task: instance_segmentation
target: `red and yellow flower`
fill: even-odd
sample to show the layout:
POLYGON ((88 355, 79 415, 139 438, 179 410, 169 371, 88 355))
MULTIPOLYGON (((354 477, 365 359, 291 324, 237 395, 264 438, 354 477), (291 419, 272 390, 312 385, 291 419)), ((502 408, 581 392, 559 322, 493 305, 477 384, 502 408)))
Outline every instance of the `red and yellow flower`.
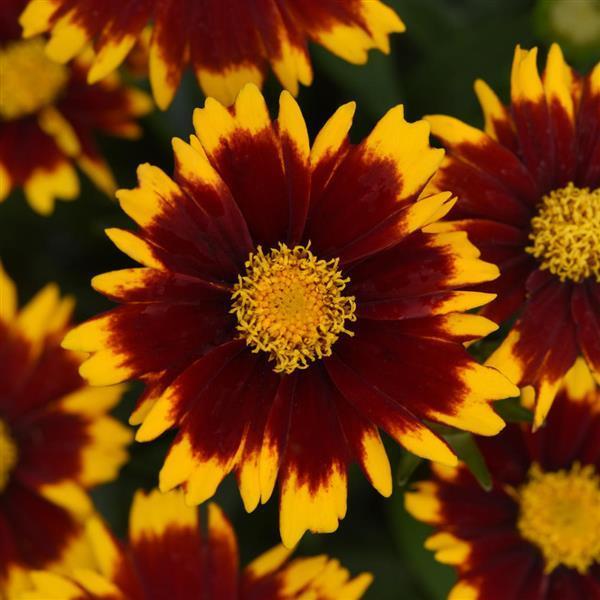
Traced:
POLYGON ((376 489, 386 496, 392 492, 391 470, 377 428, 384 429, 399 443, 420 456, 452 465, 457 459, 445 442, 424 423, 429 420, 487 435, 496 434, 504 425, 489 402, 519 393, 498 371, 475 363, 462 345, 497 328, 483 317, 461 312, 488 302, 493 296, 461 289, 497 277, 497 268, 482 261, 464 233, 424 233, 421 228, 445 215, 454 203, 449 192, 423 197, 422 190, 439 165, 444 151, 429 148, 427 123, 406 123, 401 105, 391 110, 360 145, 347 140, 355 108, 351 103, 340 108, 321 130, 311 148, 303 116, 289 92, 282 93, 278 120, 273 123, 258 88, 249 84, 240 94, 231 112, 212 99, 194 113, 195 133, 189 144, 175 138, 175 178, 148 164, 138 169, 139 188, 117 193, 123 210, 140 226, 136 233, 114 228, 106 232, 117 247, 144 266, 97 276, 92 286, 122 305, 70 331, 63 346, 93 353, 79 371, 93 385, 113 384, 134 378, 145 380, 148 389, 129 422, 141 425, 136 439, 149 442, 173 426, 179 430, 159 477, 163 492, 183 483, 189 504, 210 499, 226 474, 235 471, 247 511, 270 498, 279 474, 282 536, 286 546, 294 546, 306 529, 331 533, 346 513, 347 464, 356 460, 376 489))
POLYGON ((449 600, 533 600, 598 599, 600 593, 600 391, 583 359, 579 358, 564 379, 544 427, 533 434, 526 425, 512 424, 494 438, 476 440, 493 478, 493 488, 489 493, 482 489, 465 466, 453 468, 434 466, 432 480, 417 483, 415 491, 406 494, 406 507, 413 516, 434 526, 437 531, 425 544, 441 562, 456 566, 460 579, 449 596, 449 600))
POLYGON ((475 88, 485 115, 485 132, 447 116, 428 117, 433 132, 449 150, 432 189, 451 189, 459 198, 452 222, 436 224, 436 232, 465 231, 482 252, 482 258, 496 264, 501 270, 500 278, 477 289, 498 293, 498 298, 483 309, 483 314, 500 323, 516 315, 517 320, 505 341, 487 363, 497 367, 519 385, 534 385, 537 393, 535 427, 542 423, 551 405, 561 380, 581 353, 596 374, 600 370, 600 63, 585 77, 578 76, 566 63, 559 47, 554 44, 550 50, 544 74, 541 78, 536 65, 537 50, 526 51, 517 47, 513 63, 510 107, 505 107, 485 82, 477 81, 475 88))
POLYGON ((22 41, 18 18, 27 0, 3 0, 0 10, 0 169, 0 201, 4 200, 13 188, 22 187, 31 207, 41 214, 49 214, 53 210, 55 199, 72 200, 79 195, 79 183, 74 162, 90 177, 99 188, 110 194, 114 193, 115 186, 110 169, 98 151, 94 138, 95 132, 130 138, 138 136, 141 132, 133 119, 146 113, 151 109, 151 100, 140 91, 122 85, 116 74, 93 86, 86 83, 91 56, 84 55, 68 67, 49 60, 44 51, 45 40, 40 36, 22 41))
POLYGON ((226 0, 130 0, 125 3, 115 0, 31 0, 21 19, 26 38, 47 31, 53 32, 46 50, 52 58, 63 63, 76 56, 89 40, 96 39, 97 56, 89 74, 89 82, 98 81, 114 70, 127 56, 149 21, 154 24, 149 56, 150 78, 157 104, 165 109, 172 100, 186 66, 190 63, 206 96, 214 97, 230 105, 246 82, 261 85, 270 66, 281 84, 295 95, 300 84, 311 85, 312 69, 307 46, 308 39, 318 43, 351 63, 364 64, 372 47, 389 53, 389 34, 404 31, 404 25, 392 9, 379 0, 267 0, 257 3, 226 0))
POLYGON ((126 446, 131 440, 130 432, 106 413, 119 401, 123 387, 89 388, 78 374, 81 357, 60 347, 74 305, 70 298, 60 299, 57 288, 51 285, 42 290, 21 311, 17 309, 15 286, 0 267, 0 597, 19 587, 23 569, 79 564, 85 554, 80 547, 84 521, 93 510, 85 489, 113 479, 127 457, 126 446))
POLYGON ((138 492, 134 498, 129 521, 129 539, 127 544, 118 542, 98 517, 90 519, 87 525, 87 538, 90 560, 86 568, 77 570, 68 575, 40 571, 29 573, 30 589, 24 597, 30 600, 108 600, 187 600, 191 598, 205 598, 213 600, 299 600, 310 598, 325 600, 358 600, 371 583, 372 575, 364 573, 354 578, 335 560, 323 555, 289 561, 291 550, 278 546, 258 557, 244 569, 240 570, 236 535, 231 525, 217 504, 209 503, 206 532, 200 533, 198 510, 185 505, 182 493, 175 491, 164 494, 155 491, 148 493, 138 492))

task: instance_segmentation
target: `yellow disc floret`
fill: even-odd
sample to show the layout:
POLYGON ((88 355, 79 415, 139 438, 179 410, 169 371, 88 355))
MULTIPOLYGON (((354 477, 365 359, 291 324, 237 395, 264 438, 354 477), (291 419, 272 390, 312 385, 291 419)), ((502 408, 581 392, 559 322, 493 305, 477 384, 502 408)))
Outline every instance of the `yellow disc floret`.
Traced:
POLYGON ((543 198, 538 215, 531 220, 532 231, 529 237, 534 243, 525 250, 540 261, 541 269, 548 270, 562 281, 569 280, 579 282, 592 276, 600 283, 600 189, 577 188, 571 182, 565 187, 551 192, 543 198))
POLYGON ((8 427, 4 421, 0 418, 0 493, 5 489, 9 481, 10 475, 16 464, 18 456, 16 444, 12 438, 8 427))
POLYGON ((280 243, 278 249, 273 249, 266 255, 260 246, 256 252, 251 254, 245 265, 245 275, 240 275, 232 296, 232 312, 238 318, 237 330, 254 352, 264 351, 275 364, 275 372, 291 373, 296 369, 307 368, 313 361, 331 355, 333 345, 342 333, 353 335, 346 327, 346 321, 355 321, 356 304, 354 296, 344 296, 343 292, 349 280, 340 273, 338 259, 320 260, 310 251, 310 245, 291 248, 280 243))
POLYGON ((543 472, 538 465, 533 465, 529 473, 529 481, 518 490, 520 509, 518 528, 522 536, 539 548, 545 560, 545 571, 549 572, 561 565, 585 574, 591 565, 600 560, 600 478, 592 465, 582 466, 576 462, 569 471, 543 472))
POLYGON ((43 107, 52 103, 63 89, 69 79, 69 69, 63 65, 51 61, 46 55, 44 49, 45 41, 41 38, 35 38, 31 40, 22 40, 11 42, 5 46, 0 48, 0 119, 7 120, 13 120, 36 112, 43 107))

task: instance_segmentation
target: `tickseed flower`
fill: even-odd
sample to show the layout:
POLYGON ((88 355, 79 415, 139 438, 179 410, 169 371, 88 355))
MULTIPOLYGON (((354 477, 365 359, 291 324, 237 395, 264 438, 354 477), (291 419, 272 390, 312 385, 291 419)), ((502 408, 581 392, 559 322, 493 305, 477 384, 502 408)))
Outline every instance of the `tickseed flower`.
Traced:
POLYGON ((96 132, 129 138, 138 136, 140 131, 133 119, 146 113, 151 109, 151 100, 140 91, 123 86, 116 74, 93 86, 89 86, 86 81, 91 57, 87 53, 68 66, 55 63, 47 57, 44 50, 45 40, 40 36, 22 41, 18 17, 27 0, 3 0, 0 7, 0 201, 4 200, 13 188, 22 187, 29 203, 36 212, 46 215, 52 212, 56 198, 73 200, 79 195, 79 183, 74 164, 80 167, 100 189, 111 195, 115 187, 111 171, 97 149, 94 137, 96 132))
POLYGON ((483 309, 483 314, 500 323, 515 315, 517 320, 505 341, 491 357, 488 364, 498 368, 517 384, 534 386, 537 396, 534 426, 539 427, 547 414, 562 378, 581 353, 596 373, 600 373, 600 149, 598 143, 600 128, 600 63, 585 78, 575 74, 565 62, 559 46, 552 45, 542 78, 537 71, 537 50, 516 49, 512 71, 510 107, 505 107, 484 81, 476 81, 475 88, 485 114, 485 132, 446 116, 427 117, 433 132, 449 150, 432 188, 450 189, 460 198, 450 223, 436 224, 437 232, 465 231, 482 252, 482 258, 496 264, 501 270, 500 278, 477 289, 498 293, 498 298, 483 309))
POLYGON ((432 480, 419 482, 406 496, 406 507, 413 516, 434 526, 437 532, 426 541, 426 547, 433 551, 438 561, 456 566, 459 579, 448 600, 501 598, 505 600, 552 600, 597 598, 600 591, 600 455, 598 441, 600 426, 600 391, 583 359, 579 358, 564 378, 545 426, 535 433, 522 424, 512 424, 493 439, 476 439, 494 480, 491 492, 484 492, 465 466, 454 468, 434 466, 432 480))
POLYGON ((206 532, 200 532, 198 510, 185 505, 182 492, 174 491, 162 495, 158 490, 147 493, 140 491, 135 495, 130 515, 128 544, 118 542, 98 517, 90 519, 87 526, 88 555, 93 558, 85 570, 79 569, 66 576, 46 571, 30 573, 30 586, 34 588, 25 595, 30 600, 112 599, 121 600, 158 600, 204 598, 214 600, 302 600, 312 598, 323 600, 359 600, 370 585, 373 577, 366 572, 352 579, 349 573, 339 562, 324 555, 290 560, 291 550, 278 546, 258 557, 242 570, 239 566, 237 540, 232 526, 219 507, 211 502, 208 507, 206 532))
POLYGON ((0 266, 0 599, 19 590, 24 569, 35 568, 78 566, 83 556, 79 546, 84 530, 83 524, 93 510, 85 489, 114 478, 127 457, 126 446, 132 438, 128 430, 106 414, 119 401, 123 387, 90 388, 77 373, 82 357, 62 349, 59 345, 69 321, 74 302, 68 298, 61 299, 54 284, 44 288, 22 310, 17 309, 15 286, 0 266))
POLYGON ((390 468, 377 428, 385 429, 397 442, 421 456, 451 464, 457 460, 449 447, 426 426, 425 419, 492 436, 504 426, 489 401, 519 393, 497 370, 478 365, 466 352, 462 342, 485 335, 497 326, 482 317, 460 312, 488 302, 492 296, 460 289, 498 276, 497 268, 481 261, 464 233, 426 234, 419 229, 446 214, 453 204, 450 192, 421 197, 422 190, 436 170, 444 151, 429 148, 427 123, 406 123, 401 106, 390 111, 363 142, 355 146, 347 139, 355 108, 351 103, 340 108, 322 129, 311 148, 302 113, 290 93, 282 92, 278 121, 272 124, 263 96, 250 84, 240 94, 232 112, 211 98, 194 114, 195 132, 190 144, 174 139, 175 178, 148 164, 138 169, 139 188, 117 193, 123 209, 139 226, 138 232, 110 229, 108 235, 121 250, 145 266, 99 275, 92 286, 122 305, 74 329, 64 340, 65 347, 93 353, 80 372, 94 385, 112 384, 135 378, 144 380, 148 388, 130 422, 141 425, 136 439, 148 442, 174 426, 179 430, 161 471, 160 486, 163 492, 183 483, 190 505, 210 499, 226 474, 235 471, 247 511, 270 498, 279 473, 281 493, 281 533, 285 544, 292 547, 307 529, 330 533, 346 513, 347 465, 357 461, 375 488, 387 497, 392 491, 390 468))
POLYGON ((296 96, 300 84, 311 85, 313 75, 308 49, 308 40, 316 42, 351 63, 362 64, 367 63, 368 51, 373 48, 389 53, 389 34, 404 31, 404 25, 393 10, 380 0, 288 0, 266 0, 260 3, 217 0, 165 2, 161 0, 105 0, 98 2, 87 0, 31 0, 21 18, 26 38, 51 30, 47 51, 54 60, 64 63, 76 56, 89 40, 94 39, 97 55, 89 75, 90 83, 97 82, 115 69, 128 55, 149 21, 154 24, 149 53, 150 80, 157 103, 163 110, 171 103, 185 67, 190 63, 205 94, 231 105, 246 82, 261 85, 270 67, 283 86, 296 96))

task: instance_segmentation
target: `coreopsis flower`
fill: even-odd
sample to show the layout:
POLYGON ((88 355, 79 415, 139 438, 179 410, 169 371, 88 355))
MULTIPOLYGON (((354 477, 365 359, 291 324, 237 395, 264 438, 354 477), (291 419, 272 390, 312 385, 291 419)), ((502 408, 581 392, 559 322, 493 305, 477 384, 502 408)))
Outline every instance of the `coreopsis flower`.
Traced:
POLYGON ((109 238, 124 252, 144 266, 100 275, 92 281, 95 288, 122 305, 70 331, 63 346, 93 353, 79 372, 94 385, 113 384, 134 378, 145 380, 148 388, 130 422, 141 425, 136 439, 148 442, 174 426, 179 430, 159 477, 163 492, 184 483, 188 503, 200 503, 211 497, 224 477, 234 470, 247 511, 270 498, 279 473, 281 529, 284 544, 292 547, 307 529, 330 533, 346 513, 347 464, 357 460, 374 487, 387 497, 392 491, 390 468, 377 428, 383 428, 399 443, 420 456, 452 464, 457 460, 445 442, 430 430, 425 419, 492 436, 504 426, 489 401, 519 393, 498 371, 475 363, 462 344, 496 329, 486 318, 461 312, 489 301, 491 296, 461 288, 497 277, 497 268, 481 261, 464 233, 438 235, 420 232, 421 227, 443 216, 453 205, 450 192, 424 197, 420 194, 442 159, 443 151, 429 148, 427 124, 405 122, 401 105, 390 111, 363 142, 355 146, 347 139, 355 108, 351 103, 340 108, 322 129, 311 148, 301 110, 288 92, 282 93, 278 121, 272 124, 263 96, 250 84, 240 94, 231 112, 212 99, 194 113, 195 133, 190 144, 174 139, 175 178, 148 164, 138 169, 139 188, 117 193, 122 209, 140 226, 136 232, 108 229, 109 238))
POLYGON ((130 138, 138 136, 141 131, 133 119, 148 112, 151 107, 151 100, 140 91, 122 85, 116 74, 93 86, 89 86, 86 81, 91 57, 86 54, 68 66, 56 63, 47 57, 44 50, 45 40, 40 36, 22 41, 18 18, 27 0, 3 0, 0 6, 0 154, 0 201, 4 200, 13 188, 22 187, 31 208, 42 214, 49 214, 53 210, 55 199, 72 200, 79 195, 79 183, 74 164, 78 165, 94 182, 98 187, 109 194, 113 193, 115 186, 110 169, 98 151, 95 140, 95 132, 130 138))
POLYGON ((459 579, 448 600, 522 600, 584 600, 600 598, 600 391, 583 359, 579 358, 564 378, 553 407, 543 428, 534 433, 524 424, 511 424, 495 438, 476 440, 492 475, 493 487, 490 492, 483 491, 465 466, 451 468, 434 466, 433 480, 418 482, 415 490, 406 494, 406 507, 413 516, 434 526, 437 531, 425 543, 440 562, 456 566, 459 579))
POLYGON ((324 555, 289 560, 292 551, 278 545, 240 570, 236 535, 231 525, 217 504, 209 503, 206 532, 200 533, 198 510, 185 505, 183 495, 177 491, 161 494, 158 490, 149 493, 137 492, 131 508, 128 543, 119 543, 98 517, 90 519, 87 528, 87 541, 92 559, 85 570, 80 569, 66 575, 47 572, 29 572, 30 589, 24 597, 30 600, 112 599, 119 600, 187 600, 191 598, 218 600, 301 600, 311 598, 322 600, 358 600, 371 583, 373 577, 366 572, 352 579, 349 573, 339 562, 324 555))
POLYGON ((0 598, 19 587, 23 569, 77 565, 83 556, 80 546, 84 520, 88 518, 92 508, 85 489, 114 478, 127 457, 126 446, 131 440, 130 432, 107 414, 120 398, 123 387, 90 388, 77 373, 82 357, 59 347, 74 304, 70 298, 61 299, 56 286, 50 285, 37 294, 26 306, 18 310, 14 285, 0 266, 0 598))
POLYGON ((485 132, 446 115, 428 117, 433 132, 448 149, 448 155, 439 172, 433 188, 452 190, 460 198, 449 223, 435 225, 436 231, 465 231, 482 252, 482 258, 498 265, 501 271, 500 279, 477 289, 498 293, 498 298, 483 309, 483 314, 500 323, 516 315, 516 321, 505 341, 492 356, 488 364, 497 367, 519 385, 533 385, 537 393, 534 427, 543 423, 562 378, 581 353, 596 373, 600 371, 600 169, 600 63, 585 77, 579 76, 566 64, 559 46, 552 45, 542 78, 537 71, 537 50, 525 51, 517 47, 512 70, 510 107, 505 107, 485 82, 477 81, 475 87, 485 115, 485 132))
POLYGON ((296 95, 300 83, 310 85, 313 77, 307 44, 310 39, 351 63, 364 64, 372 47, 389 53, 389 34, 404 31, 404 25, 393 10, 380 0, 285 0, 266 0, 258 4, 228 0, 176 0, 102 0, 31 0, 21 18, 25 37, 52 31, 47 50, 51 58, 64 63, 74 57, 89 40, 96 39, 97 56, 89 75, 89 82, 98 81, 114 70, 126 57, 150 20, 154 24, 149 55, 150 80, 157 103, 163 109, 169 105, 179 84, 183 70, 190 64, 204 93, 230 105, 246 82, 261 85, 270 67, 284 87, 296 95))

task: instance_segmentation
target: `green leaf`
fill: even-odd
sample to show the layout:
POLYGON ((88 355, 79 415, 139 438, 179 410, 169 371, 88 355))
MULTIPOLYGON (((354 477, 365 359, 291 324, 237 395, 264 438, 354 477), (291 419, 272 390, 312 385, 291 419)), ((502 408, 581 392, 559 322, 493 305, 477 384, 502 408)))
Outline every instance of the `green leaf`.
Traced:
POLYGON ((423 459, 407 451, 404 451, 400 459, 397 474, 397 482, 402 487, 408 483, 415 471, 423 461, 423 459))
POLYGON ((430 526, 418 521, 408 514, 404 508, 403 495, 395 494, 388 503, 391 528, 396 538, 400 555, 399 560, 400 564, 395 568, 400 571, 407 566, 416 581, 413 585, 418 585, 418 593, 405 588, 397 587, 397 594, 393 598, 404 598, 412 600, 445 600, 456 579, 454 569, 435 560, 433 553, 424 548, 425 541, 434 531, 430 526))
POLYGON ((519 398, 509 398, 509 399, 498 401, 494 403, 494 409, 502 418, 504 420, 508 422, 517 422, 533 423, 533 416, 532 412, 521 405, 519 398))
POLYGON ((492 487, 492 479, 484 459, 476 443, 472 434, 464 432, 455 432, 444 436, 447 442, 457 455, 459 459, 463 461, 484 490, 489 491, 492 487))

